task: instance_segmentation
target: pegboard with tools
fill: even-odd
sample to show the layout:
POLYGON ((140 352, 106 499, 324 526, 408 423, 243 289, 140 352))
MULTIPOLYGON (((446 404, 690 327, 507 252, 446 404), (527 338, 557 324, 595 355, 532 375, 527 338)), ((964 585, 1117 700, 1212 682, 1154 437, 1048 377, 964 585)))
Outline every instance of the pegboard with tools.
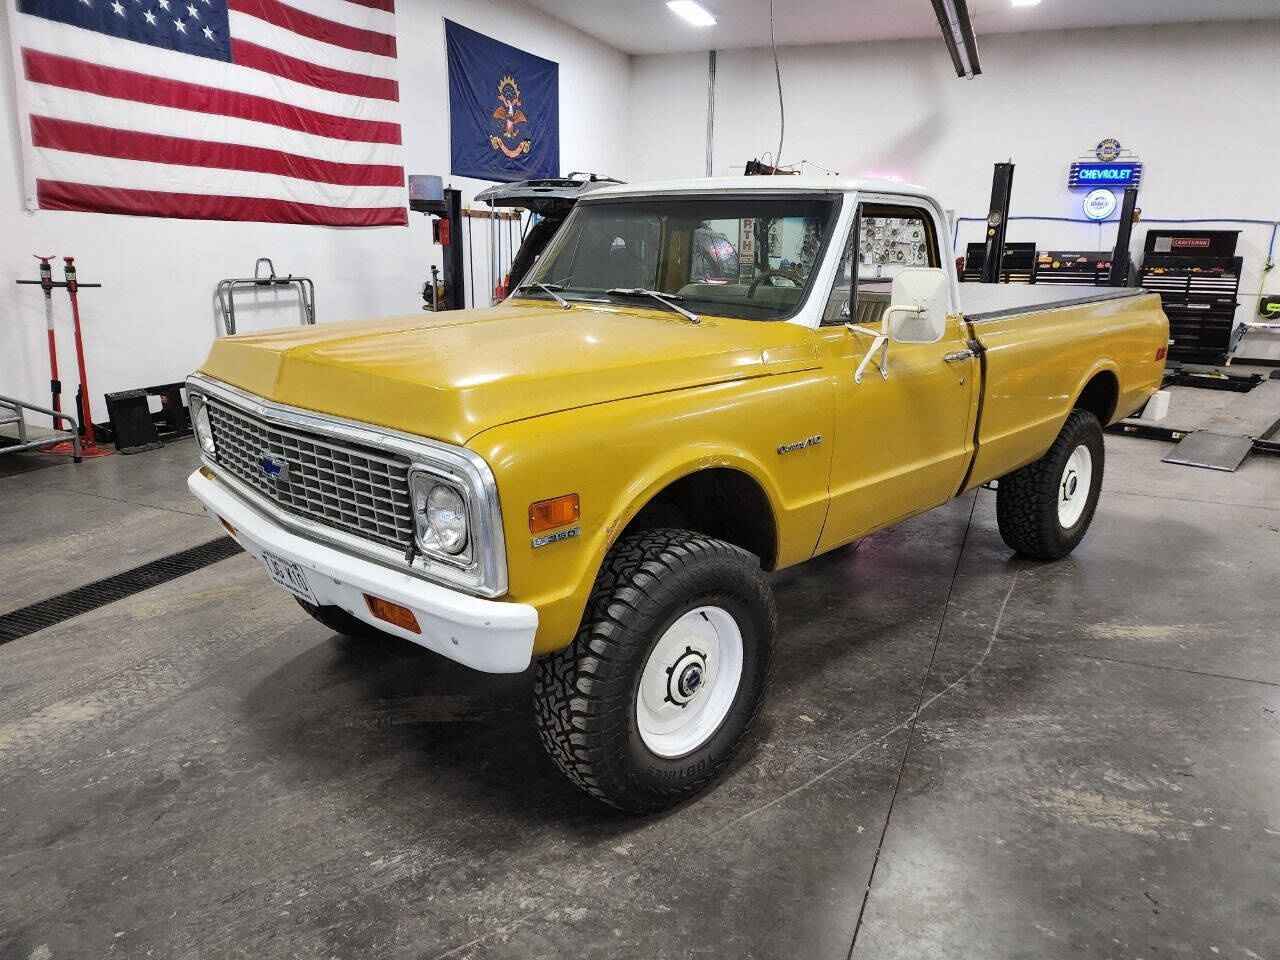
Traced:
POLYGON ((884 275, 885 268, 928 267, 928 252, 925 228, 919 219, 898 217, 864 216, 861 222, 859 248, 859 265, 869 269, 873 276, 884 275))

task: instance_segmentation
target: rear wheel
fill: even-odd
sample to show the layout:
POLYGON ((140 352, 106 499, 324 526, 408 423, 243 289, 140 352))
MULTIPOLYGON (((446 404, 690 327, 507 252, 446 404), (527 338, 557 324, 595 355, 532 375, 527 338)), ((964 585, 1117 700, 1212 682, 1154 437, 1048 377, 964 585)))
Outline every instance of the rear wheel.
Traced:
POLYGON ((997 489, 997 519, 1004 542, 1019 553, 1036 559, 1055 560, 1068 555, 1083 538, 1093 518, 1102 483, 1104 463, 1103 434, 1098 420, 1093 413, 1078 409, 1072 411, 1050 450, 1040 459, 1000 479, 997 489))
POLYGON ((627 811, 648 812, 668 807, 703 788, 719 775, 734 755, 762 704, 772 672, 776 613, 771 592, 755 557, 728 543, 683 530, 661 529, 626 537, 610 551, 598 577, 576 637, 568 648, 538 661, 535 684, 535 706, 541 740, 554 761, 573 782, 597 798, 627 811))

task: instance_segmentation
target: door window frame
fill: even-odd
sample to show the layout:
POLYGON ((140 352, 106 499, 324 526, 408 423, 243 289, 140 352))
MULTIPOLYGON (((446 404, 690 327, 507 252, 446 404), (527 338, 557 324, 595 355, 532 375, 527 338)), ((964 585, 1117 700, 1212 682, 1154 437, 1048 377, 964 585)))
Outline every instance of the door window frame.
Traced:
MULTIPOLYGON (((864 216, 881 217, 918 218, 924 226, 929 267, 944 269, 938 219, 935 210, 921 198, 892 195, 859 194, 845 243, 840 249, 840 258, 836 263, 835 274, 830 293, 824 302, 829 303, 837 295, 843 258, 849 253, 849 241, 856 239, 857 254, 851 258, 848 295, 849 316, 830 320, 825 319, 825 309, 819 319, 819 326, 837 326, 852 321, 857 315, 857 296, 860 265, 861 231, 864 216)), ((952 307, 956 300, 953 287, 948 295, 948 314, 953 312, 952 307)))

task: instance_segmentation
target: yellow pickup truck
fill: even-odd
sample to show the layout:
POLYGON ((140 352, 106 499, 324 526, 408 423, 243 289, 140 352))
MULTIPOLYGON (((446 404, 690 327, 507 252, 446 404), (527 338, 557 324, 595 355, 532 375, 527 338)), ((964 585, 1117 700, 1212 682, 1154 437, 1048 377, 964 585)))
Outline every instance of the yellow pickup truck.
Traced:
POLYGON ((535 717, 549 755, 574 782, 603 801, 634 812, 661 809, 703 788, 725 768, 762 705, 774 660, 778 617, 766 572, 798 564, 997 479, 998 528, 1012 550, 1044 561, 1063 557, 1081 541, 1093 516, 1103 476, 1103 426, 1136 411, 1160 385, 1169 330, 1158 297, 1139 290, 957 284, 942 207, 923 189, 894 182, 791 177, 755 177, 605 187, 583 198, 508 300, 486 309, 284 329, 220 339, 187 385, 202 463, 188 484, 210 513, 322 624, 342 633, 401 637, 480 671, 521 672, 534 663, 535 717))

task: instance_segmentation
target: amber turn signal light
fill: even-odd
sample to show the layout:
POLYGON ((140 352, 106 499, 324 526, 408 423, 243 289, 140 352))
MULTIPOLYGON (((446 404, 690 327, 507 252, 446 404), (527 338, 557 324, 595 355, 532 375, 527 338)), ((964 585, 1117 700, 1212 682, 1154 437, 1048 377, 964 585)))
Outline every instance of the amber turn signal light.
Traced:
POLYGON ((217 518, 226 531, 234 538, 237 536, 237 531, 235 527, 219 515, 217 518))
POLYGON ((371 614, 377 618, 413 633, 418 634, 422 632, 412 610, 402 605, 377 597, 367 594, 363 594, 366 604, 371 614))
POLYGON ((575 493, 533 503, 529 509, 529 528, 532 533, 537 533, 577 521, 580 515, 579 495, 575 493))

